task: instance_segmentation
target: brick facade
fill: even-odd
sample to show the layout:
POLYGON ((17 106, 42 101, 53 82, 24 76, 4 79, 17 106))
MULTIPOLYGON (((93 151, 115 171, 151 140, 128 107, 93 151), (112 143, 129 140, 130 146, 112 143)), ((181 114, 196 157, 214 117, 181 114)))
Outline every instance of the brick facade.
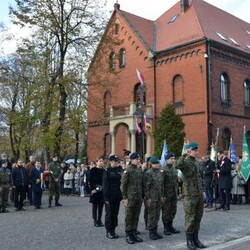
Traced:
MULTIPOLYGON (((109 53, 102 59, 102 64, 107 66, 101 74, 111 85, 94 85, 95 78, 90 79, 88 111, 88 137, 87 150, 89 161, 103 155, 107 156, 111 153, 116 153, 119 157, 123 157, 123 149, 128 148, 131 141, 134 128, 131 124, 131 105, 135 103, 134 94, 135 85, 139 82, 135 72, 136 67, 143 74, 146 86, 146 115, 151 119, 153 126, 157 126, 156 120, 164 106, 168 103, 173 103, 176 107, 176 112, 180 114, 185 124, 185 133, 188 140, 199 142, 201 156, 209 151, 211 142, 215 140, 217 128, 220 128, 219 147, 224 150, 223 146, 228 145, 223 136, 224 129, 229 129, 238 154, 241 154, 243 125, 248 125, 247 129, 250 130, 250 112, 244 104, 244 94, 243 83, 246 79, 250 79, 250 50, 245 52, 211 40, 206 37, 185 42, 180 45, 153 54, 148 45, 133 29, 128 21, 122 15, 116 8, 107 27, 106 36, 115 24, 119 23, 119 28, 117 36, 122 43, 109 49, 116 54, 114 73, 108 71, 109 53), (221 102, 220 76, 225 73, 229 76, 230 100, 227 104, 221 102), (118 55, 121 48, 126 50, 126 66, 119 69, 118 55), (112 112, 121 112, 122 115, 116 117, 105 113, 105 103, 114 108, 112 112), (110 94, 110 99, 105 101, 105 94, 108 90, 110 94), (108 142, 104 148, 106 135, 110 135, 108 142), (112 149, 112 139, 116 147, 112 149), (114 127, 110 126, 112 120, 114 127)), ((151 139, 151 153, 153 153, 154 141, 152 137, 147 137, 147 145, 151 139)), ((95 58, 90 69, 95 67, 95 58)))

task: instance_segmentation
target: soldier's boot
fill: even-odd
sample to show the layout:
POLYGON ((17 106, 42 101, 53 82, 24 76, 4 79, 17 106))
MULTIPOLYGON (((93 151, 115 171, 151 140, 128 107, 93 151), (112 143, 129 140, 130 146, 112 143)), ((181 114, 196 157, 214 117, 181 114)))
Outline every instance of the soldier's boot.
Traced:
POLYGON ((193 240, 193 233, 186 233, 187 244, 187 248, 191 250, 196 250, 196 247, 193 240))
POLYGON ((53 201, 49 200, 49 203, 48 207, 51 208, 52 206, 52 202, 53 201))
POLYGON ((4 206, 1 211, 1 213, 8 213, 9 212, 4 206))
POLYGON ((98 223, 99 227, 104 227, 104 225, 101 220, 98 220, 98 223))
POLYGON ((149 229, 149 238, 152 240, 157 240, 158 238, 156 234, 155 233, 155 229, 149 229))
POLYGON ((157 229, 156 227, 154 230, 155 231, 155 235, 156 235, 158 239, 162 239, 164 237, 162 235, 158 234, 157 229))
POLYGON ((164 232, 162 232, 166 235, 171 235, 170 227, 169 223, 164 223, 164 232))
POLYGON ((126 231, 126 242, 129 244, 134 244, 135 242, 134 238, 133 237, 132 231, 126 231))
POLYGON ((99 224, 97 220, 94 220, 94 225, 95 227, 99 227, 99 224))
POLYGON ((198 237, 198 231, 196 231, 193 235, 193 239, 194 245, 198 248, 206 248, 206 246, 202 243, 200 241, 198 237))
POLYGON ((138 236, 138 231, 137 230, 133 230, 132 233, 133 237, 135 242, 142 242, 143 240, 139 237, 138 236))
POLYGON ((62 206, 62 204, 61 204, 57 201, 55 201, 55 206, 62 206))
POLYGON ((171 233, 175 234, 179 234, 180 232, 180 231, 175 229, 173 226, 173 222, 172 221, 169 225, 169 229, 171 233))

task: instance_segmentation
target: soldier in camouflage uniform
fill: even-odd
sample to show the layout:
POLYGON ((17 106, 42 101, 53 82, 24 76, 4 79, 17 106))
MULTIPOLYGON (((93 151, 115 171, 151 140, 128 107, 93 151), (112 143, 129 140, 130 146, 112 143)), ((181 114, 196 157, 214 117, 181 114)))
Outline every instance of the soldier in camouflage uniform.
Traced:
POLYGON ((182 156, 178 159, 175 167, 181 170, 184 176, 183 185, 183 203, 185 214, 185 228, 187 240, 187 247, 192 250, 197 248, 205 248, 205 246, 199 241, 198 236, 198 232, 200 228, 200 224, 203 214, 203 207, 204 203, 202 178, 201 169, 201 162, 196 159, 199 153, 198 146, 197 142, 193 142, 187 145, 186 150, 182 156))
POLYGON ((177 210, 177 206, 178 186, 179 186, 178 179, 178 173, 174 166, 175 160, 175 155, 171 152, 164 156, 167 163, 163 168, 163 174, 164 192, 164 196, 166 200, 162 205, 162 220, 164 227, 164 234, 167 235, 176 234, 181 232, 177 230, 173 227, 173 221, 175 217, 177 210))
POLYGON ((57 155, 53 155, 52 159, 54 160, 48 165, 48 172, 49 170, 51 174, 49 176, 49 203, 48 207, 51 208, 52 205, 53 195, 55 195, 55 206, 61 206, 63 205, 59 203, 60 193, 60 181, 62 172, 60 163, 58 161, 58 157, 57 155))
POLYGON ((124 171, 121 182, 121 190, 122 194, 123 202, 125 206, 125 222, 126 242, 129 244, 133 244, 136 242, 142 242, 142 239, 137 236, 136 232, 139 220, 140 213, 142 202, 142 172, 139 167, 140 161, 140 157, 138 153, 135 152, 130 154, 129 158, 131 162, 127 169, 124 171))
POLYGON ((0 169, 0 213, 7 213, 9 212, 6 208, 8 200, 8 198, 11 182, 11 173, 9 169, 7 167, 8 163, 7 160, 2 160, 2 166, 0 169))
POLYGON ((146 202, 148 209, 148 221, 149 235, 150 239, 155 240, 164 238, 162 236, 158 234, 157 229, 159 219, 160 215, 160 211, 161 203, 164 202, 163 193, 163 178, 162 171, 160 168, 160 164, 159 160, 156 156, 152 156, 150 159, 150 163, 152 164, 152 168, 148 170, 145 174, 144 179, 144 194, 146 202))

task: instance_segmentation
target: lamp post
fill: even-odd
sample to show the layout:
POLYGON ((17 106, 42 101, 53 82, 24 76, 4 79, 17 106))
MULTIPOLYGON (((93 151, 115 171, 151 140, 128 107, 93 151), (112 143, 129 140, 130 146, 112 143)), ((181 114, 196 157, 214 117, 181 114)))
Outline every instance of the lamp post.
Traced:
POLYGON ((145 124, 144 123, 144 116, 145 98, 146 88, 144 84, 142 85, 143 84, 139 85, 136 91, 136 110, 133 115, 134 115, 135 118, 140 118, 141 122, 141 142, 142 156, 141 156, 144 163, 145 149, 145 132, 147 131, 144 131, 145 124))

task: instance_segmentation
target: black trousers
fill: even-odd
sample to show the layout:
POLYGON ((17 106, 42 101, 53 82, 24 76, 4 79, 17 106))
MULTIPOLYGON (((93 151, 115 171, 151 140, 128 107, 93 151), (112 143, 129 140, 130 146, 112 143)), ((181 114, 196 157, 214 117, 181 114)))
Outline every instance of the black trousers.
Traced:
POLYGON ((221 189, 220 187, 219 193, 220 197, 220 201, 221 207, 225 207, 230 208, 231 196, 231 189, 221 189))
POLYGON ((114 232, 116 227, 117 227, 118 223, 118 217, 120 205, 120 200, 110 200, 108 205, 105 202, 105 227, 108 233, 109 232, 114 232))
POLYGON ((33 205, 36 206, 40 206, 41 204, 42 198, 42 194, 43 192, 42 191, 38 191, 37 193, 37 191, 33 191, 33 205))
POLYGON ((103 204, 99 204, 93 203, 92 206, 92 212, 93 220, 96 221, 101 222, 102 215, 103 209, 103 204))
POLYGON ((14 200, 15 206, 16 208, 21 209, 23 206, 23 202, 25 198, 26 192, 26 187, 24 186, 16 186, 15 191, 15 196, 14 200))

